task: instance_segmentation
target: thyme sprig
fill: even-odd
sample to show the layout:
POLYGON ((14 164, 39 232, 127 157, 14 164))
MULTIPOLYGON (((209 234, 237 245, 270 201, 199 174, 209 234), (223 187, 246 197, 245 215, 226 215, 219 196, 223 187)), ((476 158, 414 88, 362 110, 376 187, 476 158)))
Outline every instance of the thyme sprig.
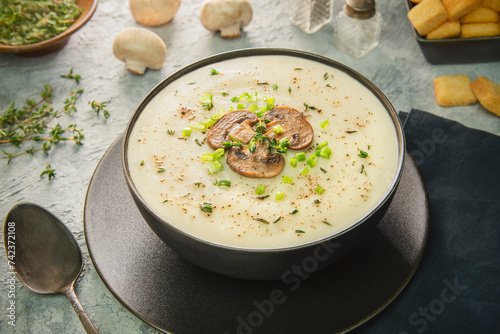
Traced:
POLYGON ((77 110, 75 106, 77 100, 83 92, 83 88, 79 88, 75 90, 71 89, 68 98, 64 101, 64 105, 62 109, 56 110, 51 106, 52 98, 52 89, 49 84, 45 84, 39 100, 31 99, 26 100, 26 105, 20 108, 16 107, 13 101, 7 110, 3 112, 0 118, 0 145, 5 144, 10 144, 19 149, 22 143, 30 142, 36 145, 21 152, 15 153, 10 153, 2 149, 4 156, 0 157, 2 159, 8 159, 8 163, 14 157, 26 154, 32 154, 38 151, 42 151, 47 154, 53 145, 61 141, 73 141, 77 146, 81 145, 84 138, 82 131, 75 123, 64 127, 58 123, 52 126, 49 124, 64 114, 70 115, 77 110))

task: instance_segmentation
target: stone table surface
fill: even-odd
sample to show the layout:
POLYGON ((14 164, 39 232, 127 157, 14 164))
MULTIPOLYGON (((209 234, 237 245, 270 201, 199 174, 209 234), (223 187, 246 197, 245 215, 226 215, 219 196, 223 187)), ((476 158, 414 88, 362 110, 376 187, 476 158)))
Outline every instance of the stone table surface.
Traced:
MULTIPOLYGON (((92 264, 86 247, 83 226, 83 214, 86 191, 93 172, 108 147, 124 130, 130 117, 140 102, 155 85, 175 71, 197 60, 223 51, 253 47, 279 47, 303 50, 329 57, 351 67, 373 81, 387 96, 397 111, 409 111, 414 108, 459 121, 468 126, 500 135, 500 119, 477 104, 471 106, 444 108, 436 104, 432 79, 437 76, 455 74, 468 74, 472 80, 481 75, 500 83, 500 62, 476 63, 453 65, 432 65, 426 61, 415 39, 407 17, 405 1, 379 0, 376 7, 382 14, 384 22, 379 46, 359 61, 344 54, 332 45, 333 27, 329 24, 313 35, 306 34, 290 23, 287 12, 289 3, 284 0, 251 0, 254 12, 253 19, 244 29, 241 38, 226 40, 202 27, 199 17, 202 0, 183 0, 174 20, 160 27, 149 28, 163 39, 167 47, 167 59, 161 70, 149 70, 141 77, 125 70, 125 66, 113 56, 112 45, 114 38, 122 29, 141 26, 132 18, 127 1, 100 0, 95 14, 85 27, 72 36, 67 45, 58 52, 38 57, 23 57, 11 54, 0 54, 0 109, 5 111, 13 100, 20 107, 27 98, 37 98, 45 83, 50 83, 54 90, 53 106, 60 109, 70 89, 76 87, 76 81, 60 78, 71 70, 82 77, 79 85, 85 89, 76 106, 78 111, 68 119, 84 130, 84 145, 78 148, 68 143, 58 144, 47 157, 41 154, 17 157, 7 164, 5 159, 0 162, 0 219, 4 220, 11 207, 20 202, 34 202, 47 208, 58 216, 74 234, 83 251, 85 264, 83 275, 77 282, 76 292, 89 315, 101 333, 156 333, 156 330, 133 315, 108 291, 92 264), (88 101, 110 101, 107 108, 111 115, 107 119, 92 112, 88 101), (39 176, 49 162, 56 171, 56 177, 51 180, 39 176)), ((9 268, 5 255, 1 255, 0 268, 0 333, 85 333, 65 295, 36 295, 26 290, 18 280, 15 284, 15 297, 9 297, 9 268), (16 304, 16 327, 10 327, 7 307, 13 299, 16 304)), ((335 13, 341 10, 342 4, 339 0, 335 4, 335 13)), ((4 145, 1 149, 11 150, 4 145)))

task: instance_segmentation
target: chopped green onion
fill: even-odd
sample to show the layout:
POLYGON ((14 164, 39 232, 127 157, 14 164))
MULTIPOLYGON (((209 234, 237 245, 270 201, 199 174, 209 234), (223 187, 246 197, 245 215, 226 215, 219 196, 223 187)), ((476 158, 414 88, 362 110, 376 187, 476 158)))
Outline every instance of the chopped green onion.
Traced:
POLYGON ((306 163, 311 167, 315 167, 315 166, 317 162, 317 156, 314 154, 313 154, 307 159, 306 163))
POLYGON ((202 105, 203 109, 207 110, 211 110, 213 108, 213 104, 212 100, 213 98, 213 94, 208 93, 201 96, 200 101, 200 102, 202 105))
POLYGON ((221 170, 222 172, 223 166, 220 161, 213 161, 208 169, 208 170, 210 174, 214 174, 220 172, 221 170))
POLYGON ((145 161, 143 159, 140 163, 140 166, 144 166, 145 165, 145 161))
POLYGON ((328 142, 326 141, 324 142, 323 142, 319 144, 318 145, 316 149, 318 150, 323 148, 327 146, 328 146, 328 142))
POLYGON ((278 192, 277 194, 276 192, 275 199, 275 200, 280 201, 278 200, 283 200, 285 196, 285 193, 283 192, 278 192))
POLYGON ((259 110, 259 108, 256 104, 252 104, 248 109, 250 111, 255 112, 259 110))
POLYGON ((308 167, 304 167, 301 171, 301 175, 305 176, 309 173, 309 169, 308 167))
POLYGON ((261 185, 258 185, 255 191, 255 193, 260 195, 264 193, 265 191, 265 185, 259 184, 261 185))
POLYGON ((320 127, 324 129, 325 128, 329 125, 329 121, 327 120, 324 121, 320 123, 320 127))
POLYGON ((216 150, 213 154, 213 161, 217 161, 221 159, 224 155, 225 151, 223 148, 220 148, 216 150))
POLYGON ((275 103, 275 99, 276 98, 272 97, 267 100, 266 108, 266 112, 267 111, 274 108, 275 103))
POLYGON ((222 186, 230 187, 231 185, 231 181, 227 180, 219 180, 217 184, 217 186, 221 187, 222 186))
POLYGON ((315 191, 319 194, 322 194, 325 190, 324 188, 318 185, 319 186, 315 187, 315 191))
POLYGON ((184 128, 182 131, 182 136, 185 136, 186 137, 191 135, 191 128, 184 128))
POLYGON ((247 92, 244 92, 243 94, 246 99, 250 102, 255 102, 259 99, 257 97, 257 93, 256 91, 252 93, 251 94, 247 92))
POLYGON ((299 153, 296 153, 296 158, 298 162, 305 161, 306 159, 306 154, 303 152, 299 153))
POLYGON ((283 175, 282 181, 283 183, 292 184, 293 182, 293 178, 285 175, 284 177, 283 175))
POLYGON ((240 103, 237 104, 237 109, 240 110, 246 109, 244 104, 240 103))
POLYGON ((211 68, 210 76, 211 75, 218 75, 221 73, 219 72, 213 68, 211 68))
POLYGON ((203 155, 202 153, 201 160, 205 162, 210 162, 214 161, 213 157, 213 153, 204 153, 203 155))
POLYGON ((297 168, 297 159, 292 157, 293 158, 290 158, 289 162, 291 166, 295 168, 296 166, 297 168))
POLYGON ((189 122, 189 127, 192 129, 196 130, 203 131, 207 129, 206 123, 204 122, 191 122, 190 124, 189 122))
POLYGON ((283 132, 283 127, 280 125, 275 126, 273 127, 273 131, 278 134, 282 132, 283 132))
POLYGON ((232 103, 233 102, 237 102, 238 101, 240 97, 238 96, 233 96, 235 97, 231 98, 232 103))
POLYGON ((273 85, 273 90, 277 90, 278 89, 278 85, 276 84, 273 85))
POLYGON ((320 152, 319 156, 324 157, 322 158, 328 159, 330 158, 332 151, 327 147, 325 147, 321 149, 320 152))

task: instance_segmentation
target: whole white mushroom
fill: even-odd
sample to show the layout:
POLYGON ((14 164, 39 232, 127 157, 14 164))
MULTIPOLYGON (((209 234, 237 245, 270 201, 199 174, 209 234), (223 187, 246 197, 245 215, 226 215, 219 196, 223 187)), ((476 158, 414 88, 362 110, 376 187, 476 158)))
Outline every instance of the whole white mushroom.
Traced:
POLYGON ((129 5, 131 13, 135 20, 140 24, 147 26, 157 26, 162 25, 172 20, 179 8, 181 0, 129 0, 129 5))
POLYGON ((116 58, 126 63, 126 68, 131 72, 142 75, 145 72, 146 68, 149 68, 157 70, 161 68, 166 58, 166 46, 162 39, 152 31, 142 28, 126 28, 115 37, 113 44, 113 52, 116 58))
POLYGON ((252 7, 248 0, 206 0, 202 6, 200 14, 200 20, 203 26, 207 29, 214 32, 220 30, 221 37, 226 38, 235 38, 241 36, 241 28, 249 24, 252 19, 252 7))

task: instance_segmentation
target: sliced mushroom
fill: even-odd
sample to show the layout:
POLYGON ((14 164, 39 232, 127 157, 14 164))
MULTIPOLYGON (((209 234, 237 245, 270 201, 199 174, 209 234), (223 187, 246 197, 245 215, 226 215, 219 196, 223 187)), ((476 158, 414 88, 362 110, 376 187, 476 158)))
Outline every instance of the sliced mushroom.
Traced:
POLYGON ((313 129, 309 122, 305 118, 303 113, 293 108, 287 107, 275 107, 267 112, 263 118, 272 121, 266 124, 268 131, 266 135, 279 141, 280 140, 286 138, 290 139, 290 144, 289 148, 294 149, 301 149, 307 147, 312 142, 314 135, 313 129), (280 124, 283 132, 277 133, 272 129, 280 124))
POLYGON ((221 117, 217 122, 212 125, 207 135, 207 142, 212 149, 224 148, 223 143, 230 141, 229 135, 238 140, 240 140, 244 143, 248 143, 255 133, 251 127, 258 121, 258 117, 254 112, 247 110, 235 110, 237 111, 230 112, 221 117), (253 135, 248 135, 251 130, 253 135))
POLYGON ((265 144, 261 142, 258 142, 255 150, 252 154, 247 146, 238 147, 234 147, 228 152, 226 161, 230 168, 241 175, 251 178, 271 178, 279 174, 284 167, 285 161, 284 157, 279 153, 270 154, 265 144))

